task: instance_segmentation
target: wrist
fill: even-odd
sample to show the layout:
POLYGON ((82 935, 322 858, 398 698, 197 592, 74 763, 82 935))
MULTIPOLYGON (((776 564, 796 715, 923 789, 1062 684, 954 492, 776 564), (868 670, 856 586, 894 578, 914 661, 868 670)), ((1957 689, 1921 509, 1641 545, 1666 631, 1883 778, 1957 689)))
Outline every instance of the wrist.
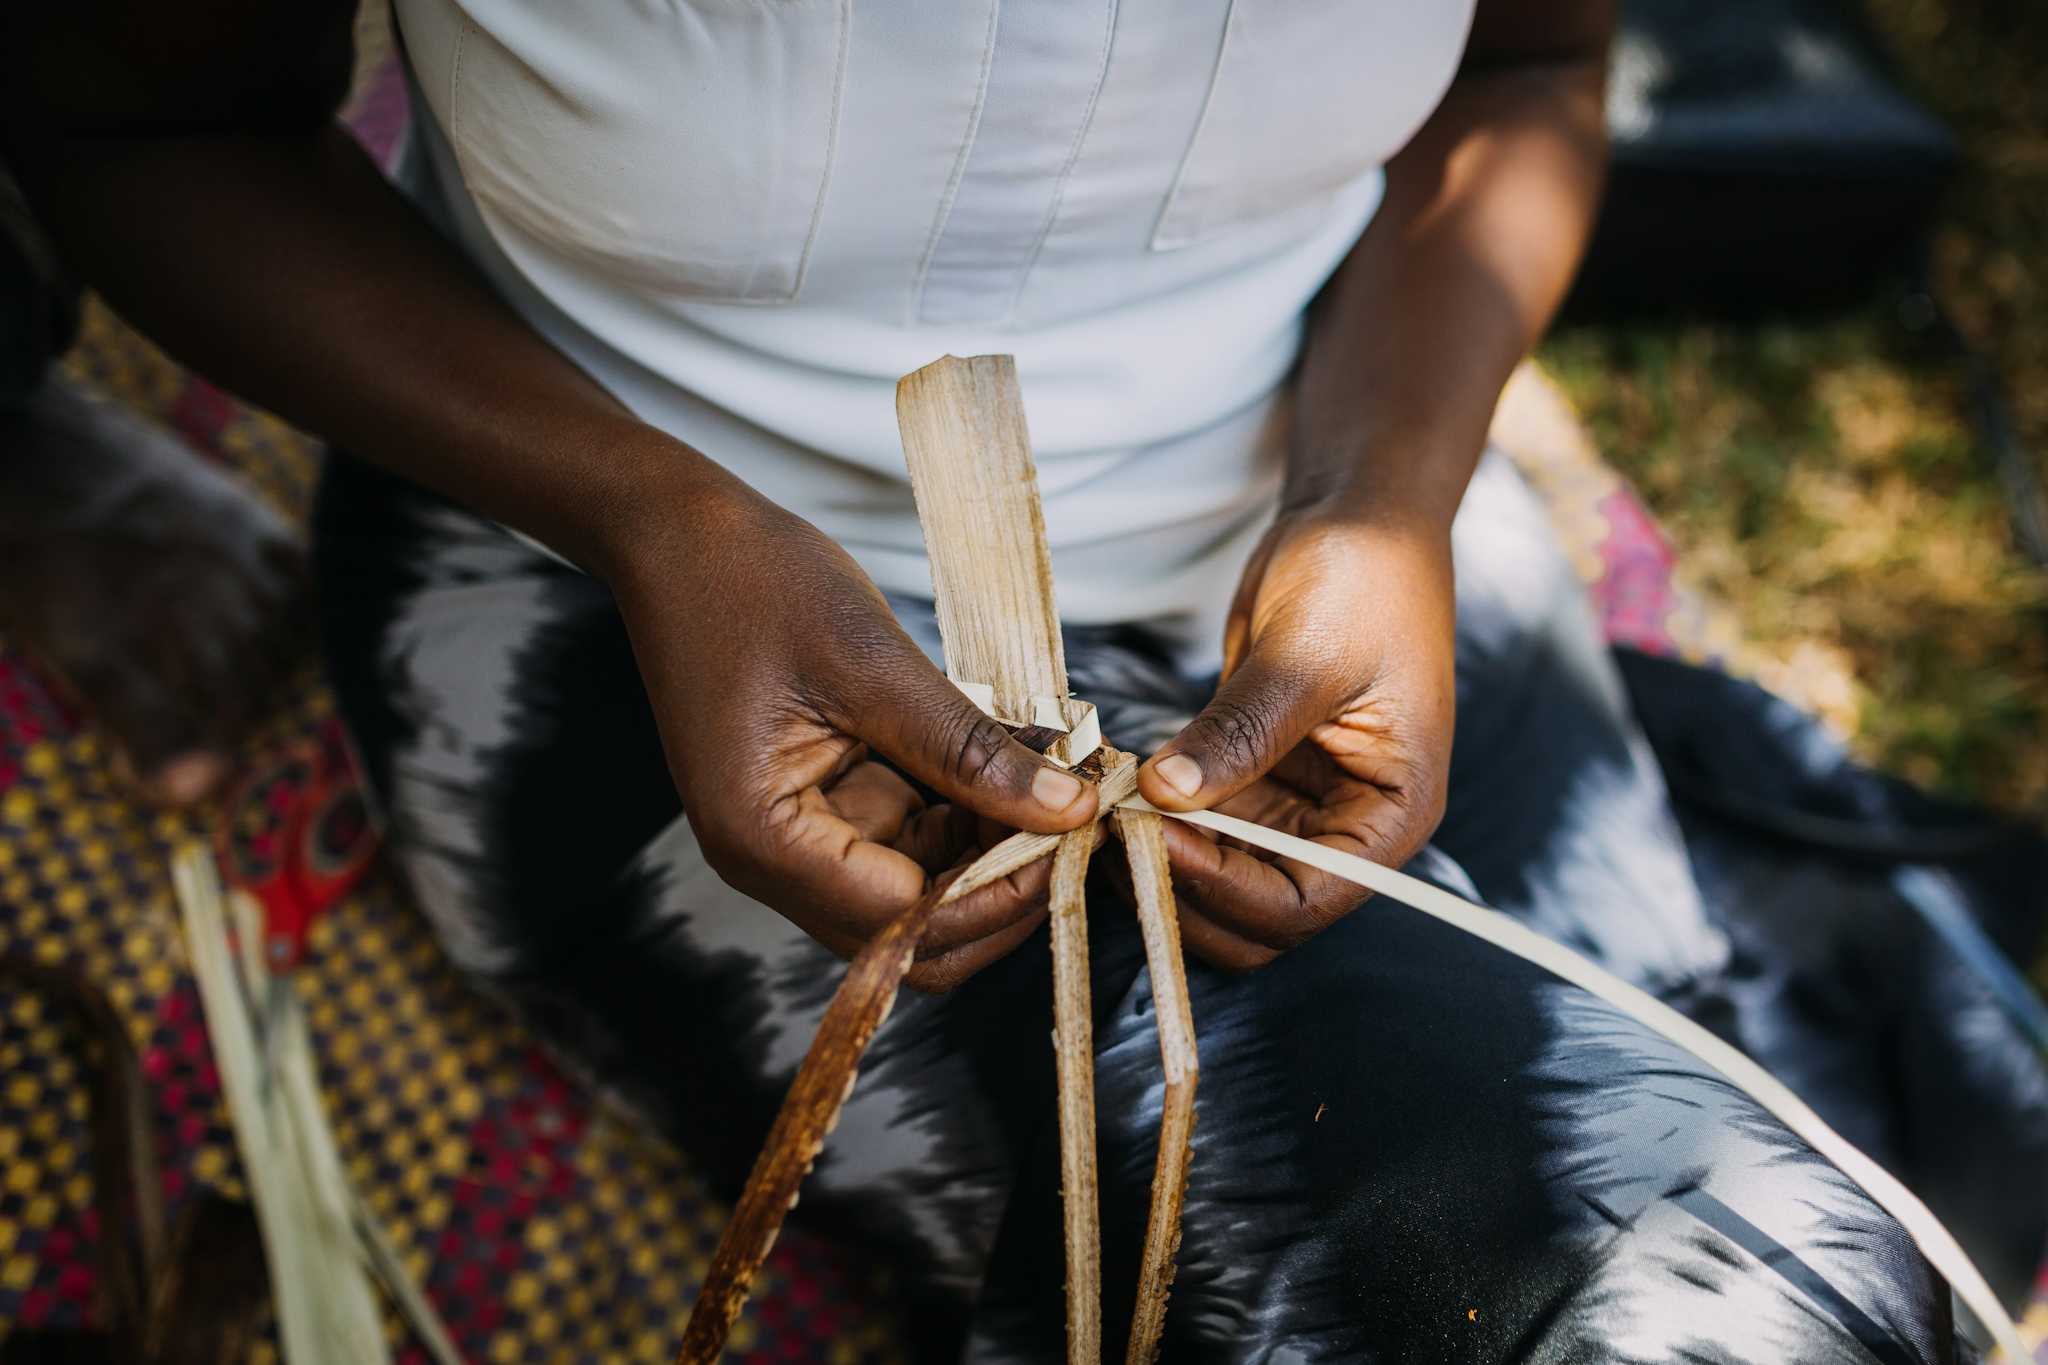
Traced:
POLYGON ((1290 452, 1280 505, 1281 514, 1370 523, 1393 530, 1446 536, 1485 444, 1485 431, 1448 430, 1443 423, 1378 421, 1347 432, 1299 433, 1290 452))
POLYGON ((1447 509, 1407 499, 1383 496, 1371 488, 1334 490, 1312 497, 1284 498, 1275 518, 1275 531, 1284 535, 1311 535, 1369 546, 1377 553, 1407 553, 1448 562, 1455 503, 1447 509))
POLYGON ((596 452, 589 471, 567 499, 568 543, 559 547, 588 572, 614 586, 675 572, 678 554, 688 547, 720 543, 742 512, 761 499, 741 481, 689 445, 638 423, 596 452))

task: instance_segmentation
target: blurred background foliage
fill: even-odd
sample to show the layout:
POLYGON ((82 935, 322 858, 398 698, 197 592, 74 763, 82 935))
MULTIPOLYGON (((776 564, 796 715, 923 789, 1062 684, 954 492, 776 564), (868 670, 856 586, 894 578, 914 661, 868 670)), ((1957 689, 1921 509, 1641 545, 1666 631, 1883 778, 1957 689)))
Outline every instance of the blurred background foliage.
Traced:
MULTIPOLYGON (((1967 377, 1953 355, 1930 340, 1925 301, 1904 278, 1848 314, 1750 323, 1700 322, 1565 326, 1545 345, 1541 358, 1592 426, 1599 448, 1634 479, 1680 549, 1683 570, 1695 584, 1734 607, 1771 667, 1772 684, 1821 713, 1869 760, 1944 792, 2048 819, 2048 577, 2016 547, 2002 489, 1972 425, 1967 377)), ((2048 7, 2040 0, 1864 0, 1864 9, 1906 88, 1953 128, 1964 158, 1935 232, 1930 269, 1933 292, 1963 335, 1999 369, 2024 447, 2048 476, 2048 7)))

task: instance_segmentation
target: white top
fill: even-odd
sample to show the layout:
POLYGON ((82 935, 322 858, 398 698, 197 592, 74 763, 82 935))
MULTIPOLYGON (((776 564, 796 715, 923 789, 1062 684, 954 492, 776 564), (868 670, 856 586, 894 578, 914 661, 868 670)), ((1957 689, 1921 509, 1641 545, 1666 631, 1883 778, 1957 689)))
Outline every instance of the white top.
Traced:
POLYGON ((1298 354, 1305 306, 1362 231, 1381 197, 1381 168, 1443 97, 1464 46, 1473 0, 456 0, 396 0, 401 30, 428 111, 422 138, 454 232, 531 321, 644 418, 688 442, 840 541, 885 590, 929 596, 930 581, 894 422, 895 379, 943 354, 1015 353, 1033 435, 1063 616, 1076 621, 1145 621, 1209 653, 1236 574, 1268 515, 1281 472, 1282 381, 1298 354))

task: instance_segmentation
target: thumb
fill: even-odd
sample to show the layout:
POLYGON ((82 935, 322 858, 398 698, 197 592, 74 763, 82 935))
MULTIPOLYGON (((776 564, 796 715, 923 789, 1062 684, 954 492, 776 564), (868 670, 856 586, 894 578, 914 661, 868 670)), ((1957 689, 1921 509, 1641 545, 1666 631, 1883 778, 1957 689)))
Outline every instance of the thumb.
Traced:
POLYGON ((1289 661, 1272 651, 1255 651, 1225 680, 1204 710, 1139 770, 1139 792, 1161 809, 1184 810, 1213 807, 1262 777, 1339 705, 1339 689, 1324 680, 1328 670, 1289 661))
POLYGON ((848 727, 913 776, 950 799, 1005 826, 1043 833, 1056 833, 1078 828, 1096 816, 1098 801, 1095 787, 1021 744, 919 655, 916 668, 891 688, 887 702, 865 707, 848 727))

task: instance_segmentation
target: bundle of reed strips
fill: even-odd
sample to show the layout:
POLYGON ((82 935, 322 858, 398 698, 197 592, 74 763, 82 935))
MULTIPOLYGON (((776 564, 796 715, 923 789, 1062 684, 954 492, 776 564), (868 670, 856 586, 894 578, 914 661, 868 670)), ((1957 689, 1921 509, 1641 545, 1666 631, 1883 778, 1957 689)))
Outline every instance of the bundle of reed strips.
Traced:
POLYGON ((262 1236, 284 1358, 291 1365, 385 1365, 391 1355, 369 1276, 381 1280, 438 1365, 461 1365, 462 1357, 429 1301, 404 1266, 402 1256, 346 1178, 319 1096, 317 1066, 304 1009, 288 982, 262 962, 260 910, 247 894, 224 893, 212 853, 196 843, 185 847, 172 859, 173 878, 188 950, 204 1007, 208 1033, 262 1236))

